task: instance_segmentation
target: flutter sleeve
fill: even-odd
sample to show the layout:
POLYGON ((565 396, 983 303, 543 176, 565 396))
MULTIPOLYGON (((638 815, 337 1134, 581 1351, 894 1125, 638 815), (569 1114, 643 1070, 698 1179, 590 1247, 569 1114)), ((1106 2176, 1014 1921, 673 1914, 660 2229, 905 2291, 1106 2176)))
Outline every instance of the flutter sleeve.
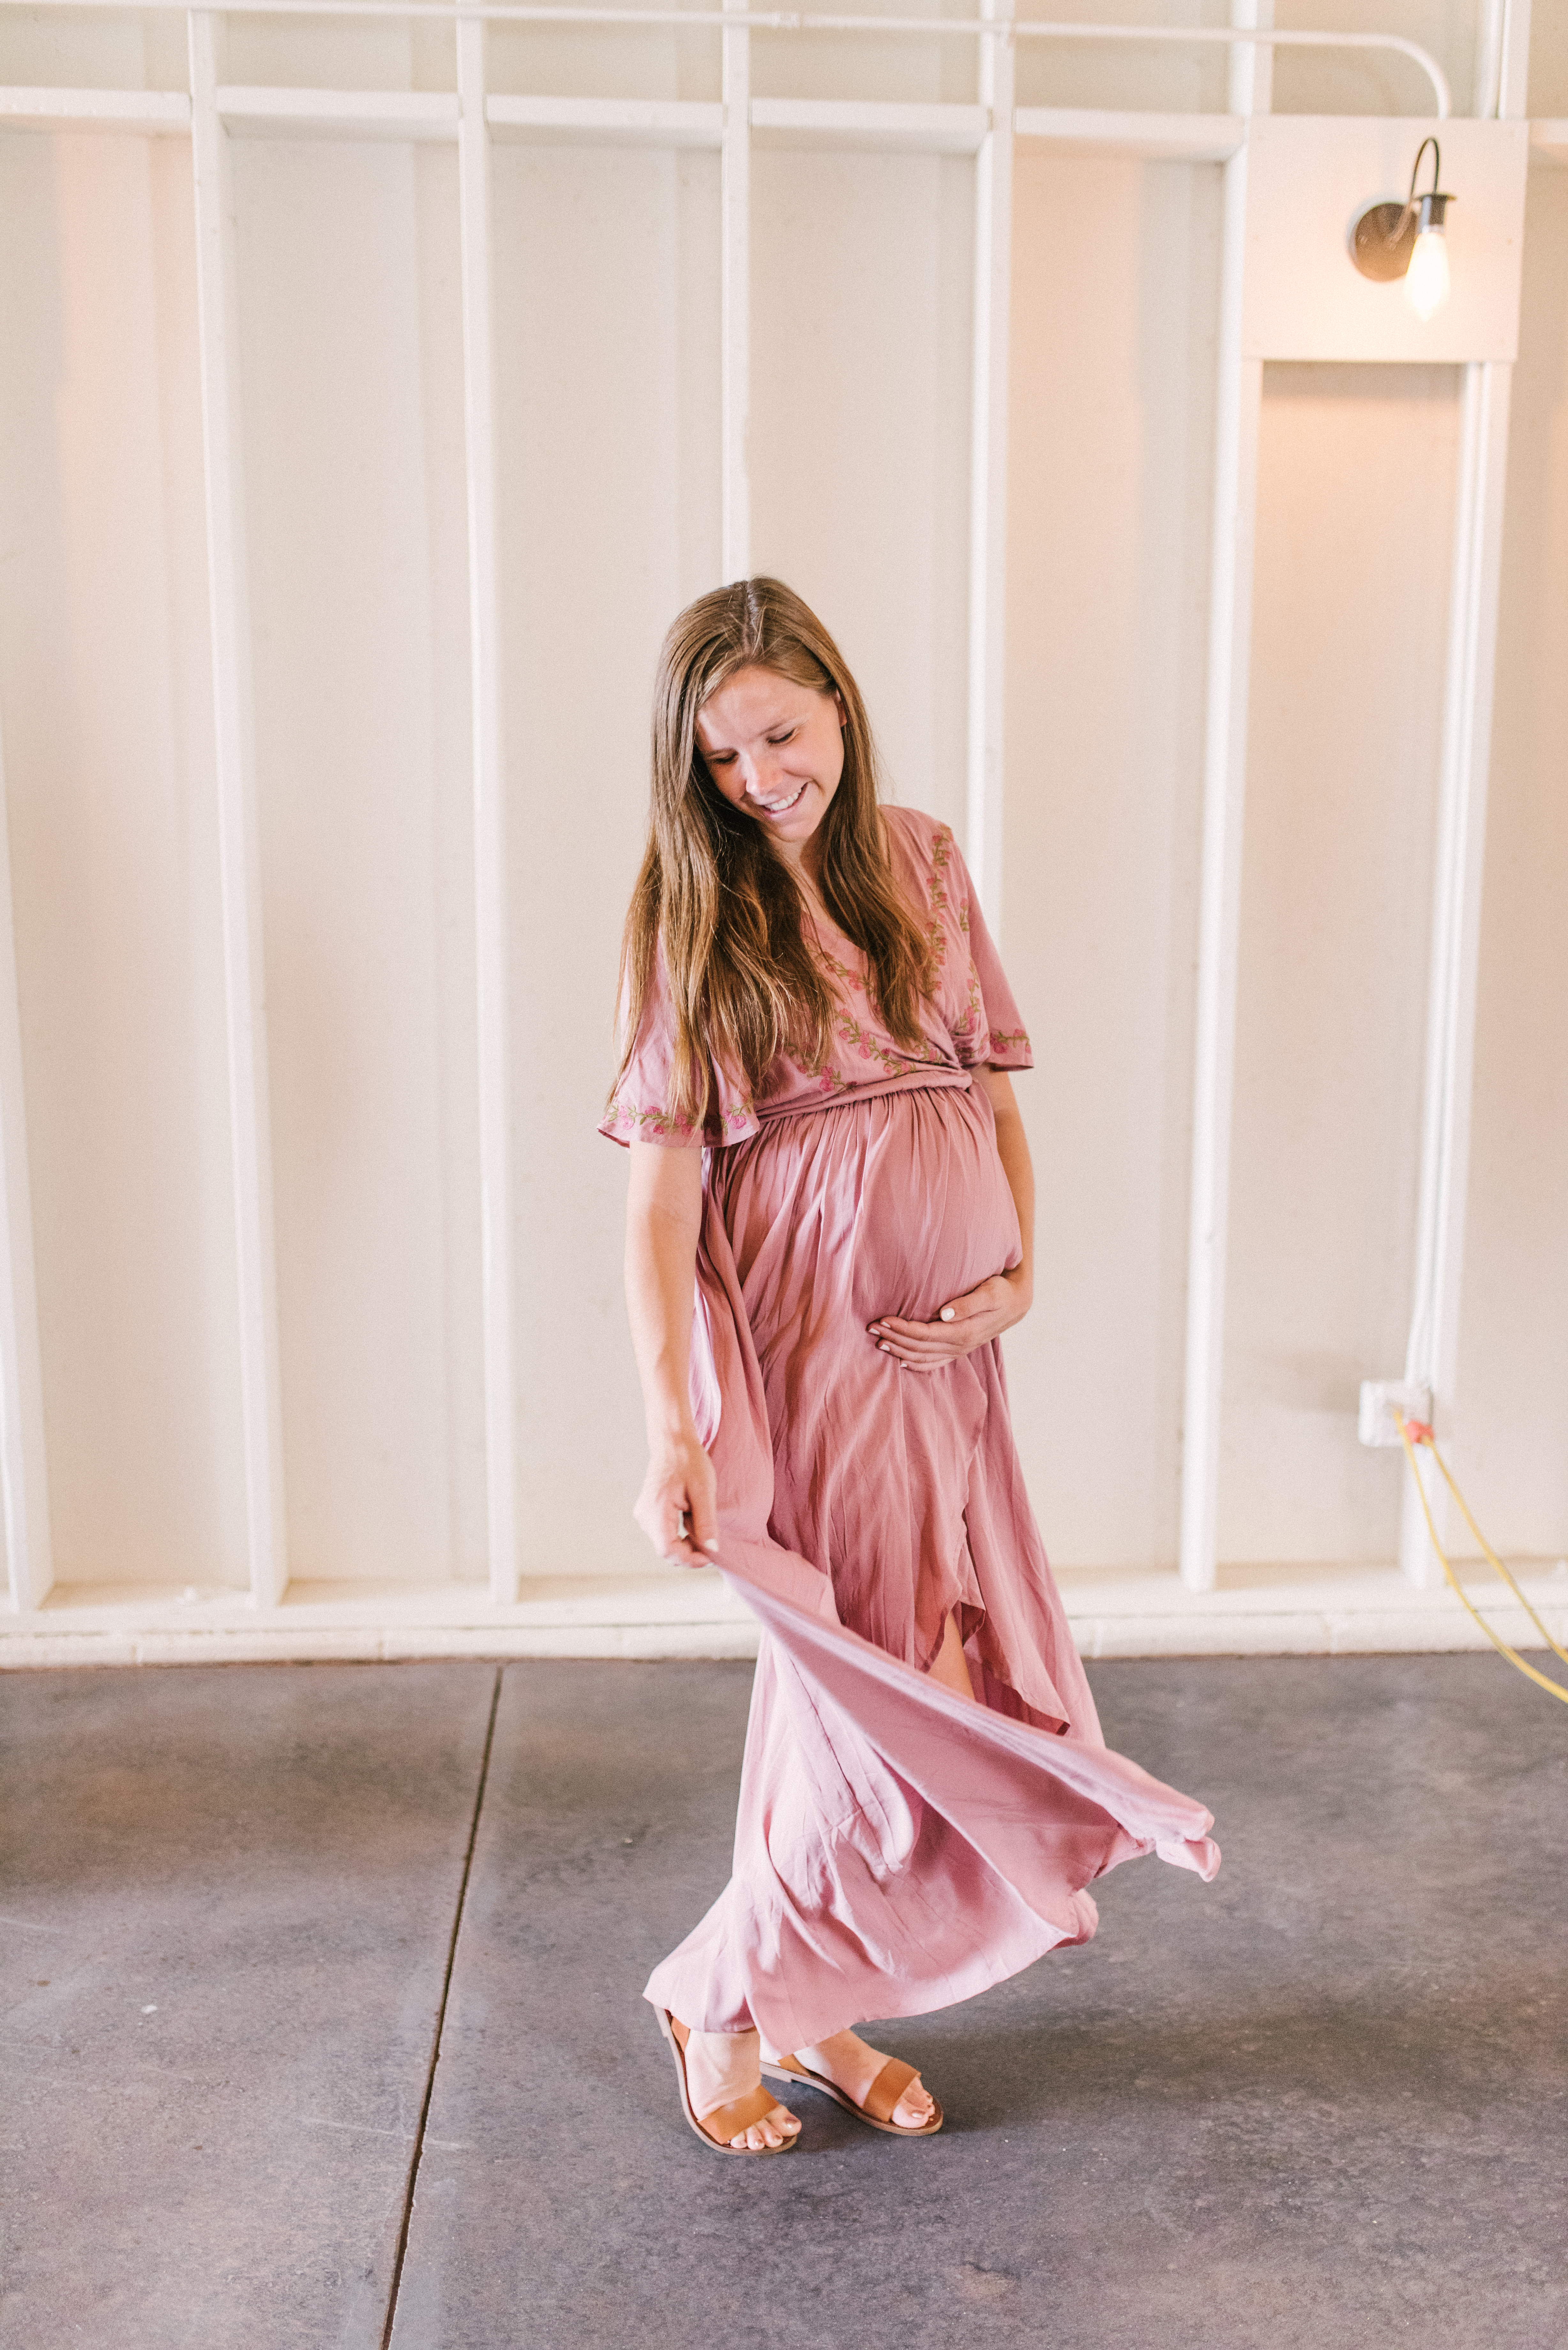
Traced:
POLYGON ((711 1083, 707 1117, 701 1126, 679 1116, 670 1108, 676 1030, 675 1015, 661 948, 656 959, 634 1050, 599 1126, 599 1132, 626 1146, 635 1140, 673 1147, 706 1146, 712 1149, 739 1141, 761 1130, 747 1089, 710 1062, 711 1083))
POLYGON ((957 928, 961 948, 968 947, 967 1010, 951 1034, 960 1063, 967 1068, 986 1064, 1001 1069, 1026 1069, 1034 1066, 1031 1044, 961 852, 950 835, 950 910, 957 928))

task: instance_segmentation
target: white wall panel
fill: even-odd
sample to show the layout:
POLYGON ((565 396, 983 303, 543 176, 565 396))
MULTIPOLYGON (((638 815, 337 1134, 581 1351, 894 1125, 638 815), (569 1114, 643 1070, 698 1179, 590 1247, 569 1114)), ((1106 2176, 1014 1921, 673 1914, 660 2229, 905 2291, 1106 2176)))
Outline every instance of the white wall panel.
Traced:
POLYGON ((1400 1461, 1354 1441, 1358 1380, 1402 1365, 1410 1300, 1431 881, 1458 429, 1458 377, 1452 369, 1282 368, 1265 369, 1243 889, 1220 1555, 1230 1562, 1383 1559, 1394 1548, 1400 1461))
POLYGON ((483 1575, 485 1571, 479 1369, 471 832, 455 154, 394 144, 244 140, 234 154, 257 779, 270 1066, 289 1565, 296 1579, 483 1575))
POLYGON ((1523 329, 1514 387, 1478 1018, 1476 1078, 1455 1452, 1474 1508, 1494 1544, 1518 1555, 1556 1556, 1568 1548, 1568 922, 1564 919, 1564 875, 1568 873, 1568 172, 1548 167, 1532 172, 1528 200, 1523 329))
POLYGON ((753 569, 783 577, 817 610, 844 650, 866 695, 896 797, 962 827, 965 781, 969 401, 973 219, 973 163, 951 157, 764 150, 753 158, 752 431, 753 569))
MULTIPOLYGON (((1377 0, 1375 7, 1366 0, 1274 0, 1273 21, 1279 28, 1390 32, 1417 43, 1434 56, 1449 79, 1459 114, 1469 113, 1483 0, 1377 0)), ((1396 114, 1427 109, 1422 73, 1412 62, 1387 53, 1282 48, 1275 52, 1272 111, 1282 113, 1396 114)))
MULTIPOLYGON (((294 1598, 390 1581, 483 1585, 486 1565, 464 446, 456 151, 338 136, 235 138, 234 204, 286 1489, 294 1598)), ((67 1594, 86 1586, 243 1584, 244 1550, 188 150, 185 140, 0 133, 0 682, 56 1567, 67 1594)), ((1210 166, 1046 155, 1025 143, 1015 161, 1003 914, 1005 954, 1036 1043, 1021 1093, 1041 1172, 1042 1272, 1037 1312, 1008 1344, 1025 1465, 1053 1555, 1065 1567, 1169 1568, 1176 1555, 1220 175, 1210 166)), ((628 1514, 643 1467, 641 1415, 626 1338, 619 1260, 626 1159, 595 1135, 612 1050, 613 972, 647 794, 647 690, 663 629, 721 574, 720 161, 717 155, 498 130, 493 140, 521 1566, 525 1575, 653 1565, 628 1514)), ((1355 1383, 1405 1357, 1458 411, 1445 369, 1273 368, 1265 378, 1220 1523, 1232 1582, 1238 1568, 1392 1559, 1400 1462, 1357 1448, 1355 1383)), ((752 567, 791 580, 839 636, 867 692, 898 797, 962 823, 974 163, 759 131, 751 161, 752 567)), ((1515 398, 1455 1457, 1507 1548, 1553 1556, 1568 1544, 1568 966, 1561 916, 1568 637, 1568 172, 1534 172, 1515 398)), ((230 85, 445 92, 455 85, 451 25, 255 17, 227 23, 219 77, 230 85)), ((714 101, 718 36, 493 27, 491 90, 714 101)), ((753 91, 762 100, 973 101, 977 53, 961 40, 755 35, 753 91)), ((0 81, 106 89, 185 88, 183 19, 130 13, 0 11, 0 81)), ((1018 46, 1020 104, 1225 107, 1220 49, 1018 46)), ((1417 68, 1388 57, 1282 51, 1273 102, 1282 113, 1415 113, 1429 102, 1417 68)), ((1468 110, 1479 56, 1477 0, 1393 0, 1378 24, 1427 43, 1468 110)), ((1568 20, 1537 5, 1532 111, 1568 117, 1568 20)), ((1215 26, 1228 0, 1085 0, 1075 14, 1215 26)), ((1366 30, 1362 0, 1279 0, 1283 25, 1366 30)))
POLYGON ((491 90, 547 96, 701 100, 720 96, 721 35, 711 28, 682 33, 668 27, 622 27, 607 38, 603 29, 566 25, 524 25, 502 21, 486 27, 487 78, 491 90))
POLYGON ((14 135, 0 138, 0 426, 5 443, 0 468, 0 674, 56 1574, 67 1585, 244 1581, 211 738, 189 157, 174 141, 14 135))
POLYGON ((8 6, 0 15, 0 84, 34 84, 46 87, 136 89, 180 88, 186 85, 186 22, 182 14, 154 10, 108 14, 81 10, 25 10, 8 6))
POLYGON ((455 80, 455 40, 452 27, 429 19, 399 22, 395 18, 296 17, 237 15, 218 20, 220 80, 242 86, 287 86, 387 91, 453 88, 455 80))
POLYGON ((649 707, 657 646, 677 608, 715 583, 719 561, 719 166, 714 153, 499 143, 493 152, 504 727, 511 909, 520 1555, 524 1575, 654 1565, 628 1516, 644 1468, 642 1419, 625 1326, 620 1268, 626 1156, 595 1132, 613 1069, 614 983, 620 929, 645 835, 649 707))
POLYGON ((1044 158, 1023 153, 1016 163, 1008 611, 1005 957, 1035 1045, 1036 1071, 1017 1081, 1040 1177, 1040 1272, 1036 1312, 1008 1342, 1010 1381, 1031 1488, 1053 1556, 1068 1565, 1169 1566, 1176 1558, 1206 597, 1213 426, 1211 360, 1219 256, 1220 172, 1213 167, 1044 158))

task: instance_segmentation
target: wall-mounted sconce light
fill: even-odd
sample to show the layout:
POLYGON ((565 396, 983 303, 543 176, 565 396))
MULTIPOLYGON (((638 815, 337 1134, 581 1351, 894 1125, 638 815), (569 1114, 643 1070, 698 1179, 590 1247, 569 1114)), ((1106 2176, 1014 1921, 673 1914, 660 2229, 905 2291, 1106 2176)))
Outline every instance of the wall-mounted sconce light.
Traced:
POLYGON ((1422 320, 1429 319, 1448 298, 1451 283, 1445 233, 1446 207, 1455 198, 1439 190, 1440 151, 1436 138, 1427 137, 1417 152, 1407 203, 1380 203, 1365 210, 1355 222, 1350 239, 1350 255, 1357 269, 1367 277, 1383 283, 1405 276, 1409 303, 1422 320), (1415 185, 1427 148, 1433 151, 1432 186, 1427 193, 1417 198, 1415 185))

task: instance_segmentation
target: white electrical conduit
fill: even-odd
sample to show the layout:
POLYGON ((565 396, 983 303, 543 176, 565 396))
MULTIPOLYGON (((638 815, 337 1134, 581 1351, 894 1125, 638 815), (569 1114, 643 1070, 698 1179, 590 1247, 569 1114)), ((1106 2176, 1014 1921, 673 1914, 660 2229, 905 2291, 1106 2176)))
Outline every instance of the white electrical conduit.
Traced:
MULTIPOLYGON (((1392 34, 1065 24, 993 18, 978 19, 842 16, 734 10, 670 10, 508 5, 508 0, 463 0, 454 7, 435 0, 248 0, 232 8, 192 11, 188 0, 49 0, 50 7, 317 17, 418 18, 458 23, 490 22, 548 26, 835 33, 1115 43, 1359 49, 1402 55, 1417 66, 1432 86, 1437 120, 1448 120, 1452 104, 1447 78, 1436 59, 1417 43, 1392 34)), ((32 5, 32 0, 3 0, 6 6, 32 5)))

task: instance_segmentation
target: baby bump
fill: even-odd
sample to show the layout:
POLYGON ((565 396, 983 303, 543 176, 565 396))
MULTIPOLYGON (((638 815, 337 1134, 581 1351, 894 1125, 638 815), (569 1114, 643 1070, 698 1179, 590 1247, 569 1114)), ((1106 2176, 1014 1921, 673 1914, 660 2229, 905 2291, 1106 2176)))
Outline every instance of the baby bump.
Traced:
POLYGON ((748 1143, 713 1156, 709 1183, 730 1237, 755 1338, 765 1355, 770 1337, 807 1336, 845 1317, 861 1326, 881 1315, 929 1320, 943 1304, 1020 1260, 1015 1207, 997 1152, 990 1102, 980 1089, 921 1088, 853 1100, 778 1120, 748 1143))

